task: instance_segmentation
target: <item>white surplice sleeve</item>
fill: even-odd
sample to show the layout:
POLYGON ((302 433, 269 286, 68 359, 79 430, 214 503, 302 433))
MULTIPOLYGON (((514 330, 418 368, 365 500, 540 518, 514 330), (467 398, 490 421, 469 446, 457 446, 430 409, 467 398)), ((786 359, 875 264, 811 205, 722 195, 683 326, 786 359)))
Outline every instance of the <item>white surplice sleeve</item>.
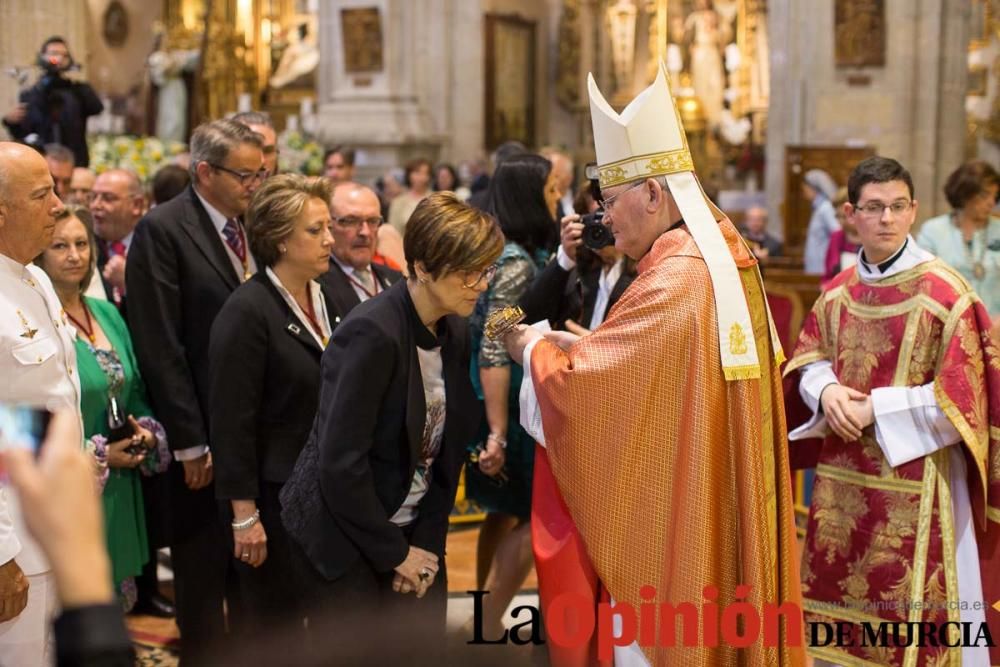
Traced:
POLYGON ((520 421, 521 425, 535 440, 539 444, 545 447, 545 441, 540 408, 534 388, 531 370, 531 354, 535 346, 541 338, 537 338, 527 344, 524 351, 522 364, 524 371, 519 395, 520 421))
POLYGON ((917 387, 888 387, 871 390, 875 418, 876 438, 890 465, 896 467, 961 441, 961 437, 936 401, 933 382, 917 387))
MULTIPOLYGON (((887 387, 875 389, 871 391, 877 441, 891 467, 896 467, 961 441, 961 437, 937 403, 932 382, 919 387, 887 387)), ((824 388, 838 381, 829 361, 819 361, 806 365, 801 372, 799 391, 802 399, 813 412, 812 419, 789 432, 789 440, 824 437, 830 430, 818 403, 824 388)))

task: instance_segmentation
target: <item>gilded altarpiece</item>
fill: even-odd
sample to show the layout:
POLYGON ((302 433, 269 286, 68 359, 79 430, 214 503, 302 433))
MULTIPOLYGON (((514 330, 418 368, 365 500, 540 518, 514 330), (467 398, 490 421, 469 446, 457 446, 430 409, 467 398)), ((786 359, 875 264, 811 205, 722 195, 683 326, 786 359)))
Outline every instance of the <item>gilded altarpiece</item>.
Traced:
POLYGON ((315 97, 315 77, 319 59, 317 18, 308 0, 165 0, 164 17, 166 34, 183 36, 183 43, 202 52, 194 78, 192 95, 194 124, 208 119, 219 118, 242 107, 271 110, 280 126, 286 113, 297 111, 301 100, 315 97))
POLYGON ((770 91, 766 0, 602 0, 595 2, 564 0, 559 27, 557 98, 568 110, 580 113, 580 123, 586 123, 587 94, 585 84, 586 72, 593 72, 612 105, 619 109, 654 79, 657 61, 662 60, 671 74, 672 83, 700 177, 717 188, 743 188, 762 181, 764 139, 770 91))

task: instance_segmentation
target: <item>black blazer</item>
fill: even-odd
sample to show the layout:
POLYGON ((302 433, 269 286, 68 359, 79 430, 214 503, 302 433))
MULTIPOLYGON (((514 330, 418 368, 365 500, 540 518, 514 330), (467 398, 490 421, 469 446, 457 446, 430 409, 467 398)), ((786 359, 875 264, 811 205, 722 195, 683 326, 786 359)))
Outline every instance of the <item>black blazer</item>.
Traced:
POLYGON ((281 495, 284 525, 319 572, 332 581, 345 573, 363 556, 376 571, 389 572, 405 559, 410 543, 443 557, 449 516, 454 500, 466 444, 472 439, 483 415, 481 405, 474 394, 469 375, 470 350, 466 320, 452 315, 440 320, 437 339, 421 324, 403 280, 380 295, 357 306, 337 328, 322 360, 319 409, 310 437, 281 495), (420 504, 409 542, 401 529, 389 521, 408 495, 422 442, 426 411, 417 347, 429 348, 440 344, 446 395, 446 416, 442 446, 431 468, 431 485, 420 504))
MULTIPOLYGON (((222 308, 211 328, 210 351, 210 440, 212 444, 216 497, 220 499, 257 499, 260 481, 285 483, 310 432, 319 397, 321 347, 309 332, 309 325, 297 317, 267 275, 262 270, 237 289, 222 308)), ((332 323, 335 315, 332 303, 326 298, 328 314, 332 323)))
MULTIPOLYGON (((335 329, 342 318, 361 302, 348 277, 335 260, 331 258, 329 271, 321 276, 318 281, 324 288, 335 307, 338 316, 335 320, 331 315, 331 324, 335 329)), ((381 289, 384 290, 399 281, 402 277, 401 273, 383 265, 372 263, 370 266, 375 280, 379 283, 381 289)))
MULTIPOLYGON (((181 195, 149 211, 136 227, 126 263, 126 289, 129 297, 128 320, 136 354, 154 412, 166 431, 171 449, 182 449, 209 443, 209 336, 212 323, 230 295, 241 283, 213 223, 190 185, 181 195)), ((172 493, 174 528, 176 532, 213 520, 214 496, 211 486, 197 491, 184 492, 183 477, 178 478, 179 464, 172 473, 172 488, 181 493, 172 493)))
MULTIPOLYGON (((548 319, 553 329, 564 330, 566 319, 572 319, 585 328, 589 326, 597 298, 601 268, 599 264, 580 276, 578 266, 570 271, 563 269, 554 258, 536 277, 529 288, 520 299, 519 304, 526 314, 526 321, 530 323, 548 319)), ((612 289, 606 313, 608 313, 635 278, 635 274, 624 270, 612 289)))

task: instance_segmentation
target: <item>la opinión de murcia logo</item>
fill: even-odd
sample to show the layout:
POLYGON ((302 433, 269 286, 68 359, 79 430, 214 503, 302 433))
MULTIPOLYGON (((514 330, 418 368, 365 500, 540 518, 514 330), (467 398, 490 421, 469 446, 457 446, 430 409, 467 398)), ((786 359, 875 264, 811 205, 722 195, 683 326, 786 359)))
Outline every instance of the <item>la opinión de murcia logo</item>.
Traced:
POLYGON ((636 641, 642 647, 716 647, 723 645, 743 649, 760 641, 764 647, 801 646, 803 637, 808 636, 808 646, 825 647, 877 646, 881 647, 932 646, 958 647, 995 646, 986 623, 950 622, 938 624, 927 622, 844 622, 804 621, 801 606, 791 602, 765 604, 760 610, 747 601, 752 587, 739 584, 734 591, 734 601, 722 607, 718 604, 719 588, 709 585, 704 587, 702 603, 684 602, 676 603, 656 602, 656 587, 646 585, 639 589, 641 601, 638 611, 630 604, 621 602, 595 604, 592 599, 580 594, 567 593, 556 596, 545 610, 543 635, 543 615, 535 605, 520 605, 511 611, 512 618, 518 622, 497 637, 485 638, 482 623, 482 603, 489 590, 470 590, 474 604, 473 638, 466 643, 473 645, 522 644, 544 644, 547 640, 560 647, 581 647, 589 644, 596 631, 598 659, 611 660, 615 646, 627 646, 636 641))

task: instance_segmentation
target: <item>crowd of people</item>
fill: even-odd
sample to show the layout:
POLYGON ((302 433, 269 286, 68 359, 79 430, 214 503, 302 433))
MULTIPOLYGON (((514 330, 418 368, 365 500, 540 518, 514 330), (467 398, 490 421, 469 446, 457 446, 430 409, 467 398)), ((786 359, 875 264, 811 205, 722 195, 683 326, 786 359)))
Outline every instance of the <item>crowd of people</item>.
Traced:
MULTIPOLYGON (((0 493, 0 662, 46 665, 58 601, 64 610, 55 628, 60 658, 90 653, 102 664, 129 663, 120 611, 177 615, 183 665, 220 664, 262 637, 280 637, 296 650, 341 651, 356 643, 440 662, 448 597, 445 543, 459 479, 486 514, 477 544, 476 587, 491 592, 483 601, 481 631, 497 636, 506 609, 535 564, 543 605, 570 590, 598 605, 603 594, 638 608, 652 585, 664 600, 699 602, 711 583, 723 608, 738 596, 755 607, 790 600, 816 621, 838 604, 867 604, 904 592, 930 603, 995 599, 1000 481, 1000 359, 994 329, 1000 313, 1000 175, 984 161, 959 166, 944 188, 953 212, 925 222, 914 240, 918 205, 909 172, 895 160, 875 156, 856 165, 843 191, 826 172, 810 170, 802 182, 812 206, 804 268, 826 282, 784 369, 794 387, 783 396, 780 353, 758 265, 783 253, 762 208, 750 208, 739 231, 706 195, 688 162, 646 159, 686 151, 682 129, 660 121, 672 100, 662 67, 652 87, 619 116, 590 84, 599 177, 572 190, 574 168, 566 152, 507 143, 497 149, 491 174, 465 184, 454 167, 417 158, 375 188, 355 180, 355 151, 341 144, 327 151, 321 178, 279 172, 275 129, 266 113, 250 112, 204 123, 192 131, 186 166, 165 167, 146 184, 125 168, 91 173, 75 149, 0 142, 0 346, 6 351, 0 401, 44 406, 59 413, 37 464, 15 452, 3 455, 23 502, 0 493), (788 472, 797 466, 817 469, 800 576, 788 472), (169 546, 175 600, 158 595, 156 550, 169 546), (528 322, 490 337, 490 314, 520 306, 528 322), (87 583, 65 552, 78 542, 94 572, 87 583), (81 643, 82 614, 107 628, 81 643), (95 487, 103 507, 65 499, 95 487), (589 241, 596 213, 612 243, 589 241), (784 402, 795 403, 804 421, 784 423, 784 402), (362 632, 374 620, 391 647, 362 632), (79 515, 81 527, 68 527, 62 513, 79 515), (66 484, 48 500, 42 485, 66 484)), ((740 648, 704 645, 685 654, 622 640, 613 651, 619 664, 735 664, 740 648)), ((804 664, 800 626, 785 623, 782 646, 746 648, 750 664, 804 664)), ((925 620, 991 623, 993 611, 929 612, 925 620)), ((593 648, 549 647, 555 664, 571 664, 593 648)), ((813 653, 832 663, 866 657, 850 647, 813 653)), ((965 664, 989 664, 986 648, 960 647, 965 664)), ((924 660, 940 660, 947 648, 917 648, 924 660)), ((900 648, 882 656, 901 665, 912 650, 900 648)))

